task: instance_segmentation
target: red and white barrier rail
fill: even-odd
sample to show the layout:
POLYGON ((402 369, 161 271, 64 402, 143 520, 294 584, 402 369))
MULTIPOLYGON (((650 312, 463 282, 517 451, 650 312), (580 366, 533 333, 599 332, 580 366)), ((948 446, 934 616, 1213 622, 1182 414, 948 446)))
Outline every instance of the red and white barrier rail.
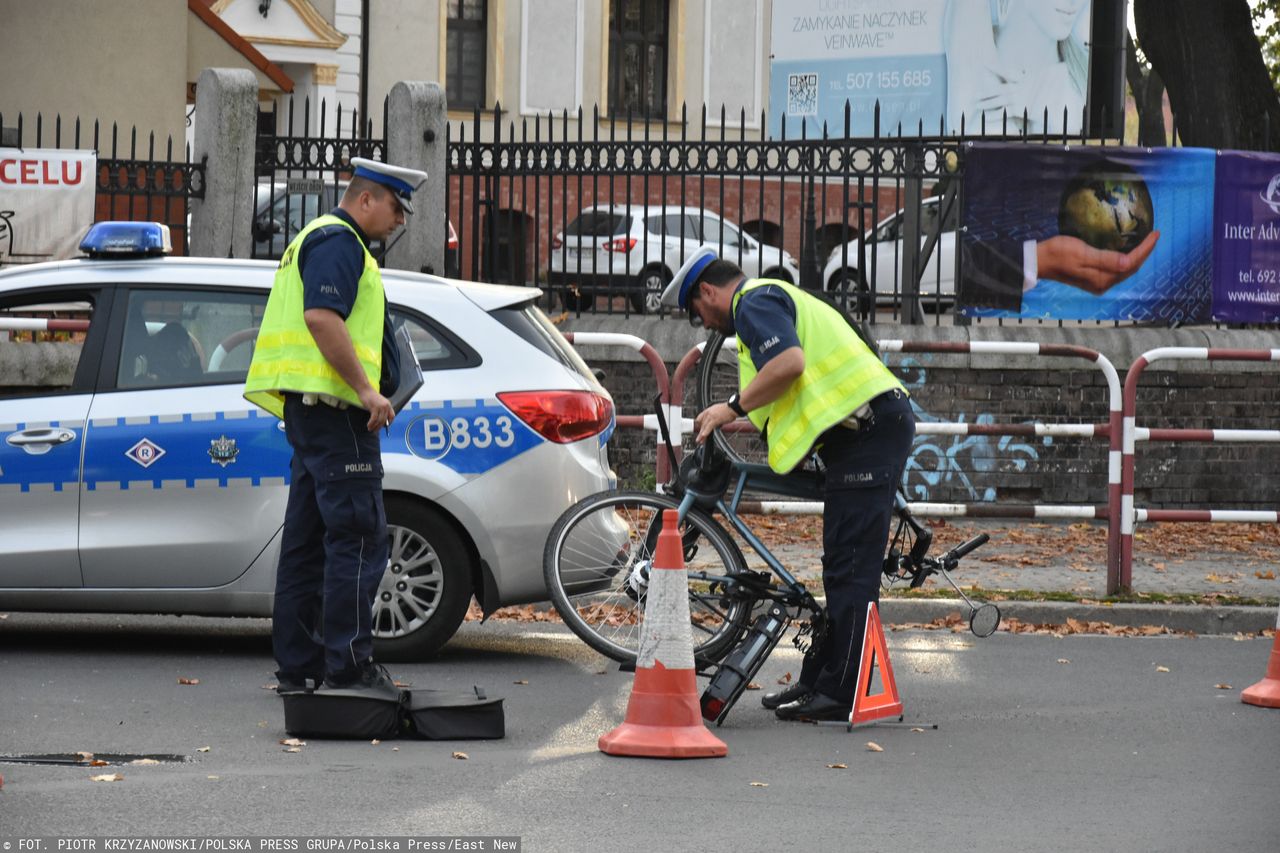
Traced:
POLYGON ((1276 511, 1250 511, 1199 509, 1165 510, 1135 508, 1134 503, 1135 463, 1135 446, 1138 441, 1181 442, 1280 442, 1280 430, 1232 430, 1175 428, 1139 428, 1136 424, 1137 383, 1147 367, 1159 360, 1211 360, 1261 362, 1280 362, 1280 349, 1246 349, 1191 347, 1165 347, 1151 350, 1138 357, 1127 372, 1123 392, 1123 415, 1121 513, 1120 526, 1121 548, 1120 586, 1127 589, 1132 587, 1132 564, 1135 521, 1276 523, 1279 517, 1276 511))
MULTIPOLYGON (((909 510, 917 516, 944 517, 1003 518, 1054 519, 1107 519, 1107 506, 1096 507, 1076 505, 1016 505, 987 503, 971 504, 962 504, 927 502, 908 503, 909 510)), ((739 506, 742 511, 770 515, 821 515, 823 506, 822 502, 800 501, 742 501, 739 506)))
POLYGON ((0 331, 57 331, 86 332, 90 324, 90 320, 10 317, 0 316, 0 331))
MULTIPOLYGON (((692 428, 692 421, 683 420, 678 403, 673 405, 670 398, 670 380, 664 363, 654 347, 637 336, 621 333, 577 332, 565 332, 564 337, 576 346, 619 346, 639 352, 649 365, 653 373, 673 444, 678 454, 684 431, 692 428)), ((662 439, 656 414, 639 415, 615 415, 618 428, 640 428, 654 431, 657 445, 656 480, 658 484, 666 483, 670 476, 670 466, 662 439)))

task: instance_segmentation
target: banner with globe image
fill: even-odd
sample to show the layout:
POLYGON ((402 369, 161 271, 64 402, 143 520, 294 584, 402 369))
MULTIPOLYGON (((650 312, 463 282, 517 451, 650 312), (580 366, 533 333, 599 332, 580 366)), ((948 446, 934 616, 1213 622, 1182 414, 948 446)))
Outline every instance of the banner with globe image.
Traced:
POLYGON ((1280 155, 1227 151, 1219 153, 1215 186, 1213 308, 1212 314, 1215 321, 1242 323, 1271 324, 1280 322, 1280 155))
POLYGON ((1204 149, 1152 149, 983 143, 968 143, 965 160, 961 277, 957 297, 960 311, 968 316, 1117 321, 1167 325, 1209 322, 1211 312, 1215 151, 1204 149))

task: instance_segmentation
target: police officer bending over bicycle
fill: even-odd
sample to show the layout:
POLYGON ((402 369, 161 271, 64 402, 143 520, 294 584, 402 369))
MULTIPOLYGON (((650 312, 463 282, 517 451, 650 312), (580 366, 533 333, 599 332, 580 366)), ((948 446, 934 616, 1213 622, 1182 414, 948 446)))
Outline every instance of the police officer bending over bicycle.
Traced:
POLYGON ((741 269, 704 246, 688 259, 662 294, 662 304, 689 312, 690 323, 738 337, 739 391, 723 402, 710 405, 695 417, 696 442, 705 442, 715 430, 744 415, 766 436, 770 468, 785 475, 815 451, 826 469, 823 518, 823 581, 826 598, 827 629, 823 641, 806 656, 798 681, 788 689, 764 695, 761 703, 783 720, 847 719, 852 707, 868 603, 878 600, 883 559, 890 530, 895 495, 914 436, 914 419, 906 390, 834 307, 784 281, 746 278, 741 269))
POLYGON ((375 594, 387 565, 389 547, 383 499, 379 431, 395 418, 389 396, 400 380, 397 352, 378 266, 368 248, 370 241, 387 239, 412 211, 411 194, 428 178, 424 172, 353 157, 354 175, 338 207, 308 224, 286 248, 275 277, 245 387, 245 398, 284 420, 286 436, 292 448, 291 479, 274 597, 273 644, 280 695, 309 692, 318 687, 393 688, 391 677, 372 661, 372 611, 375 594))

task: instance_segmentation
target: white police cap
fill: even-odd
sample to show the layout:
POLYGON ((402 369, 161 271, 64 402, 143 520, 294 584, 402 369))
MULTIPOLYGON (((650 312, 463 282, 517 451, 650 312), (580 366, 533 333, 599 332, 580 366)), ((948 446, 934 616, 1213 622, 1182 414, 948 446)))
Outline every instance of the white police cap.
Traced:
POLYGON ((364 158, 351 158, 350 164, 355 167, 354 176, 365 178, 387 187, 393 191, 405 212, 411 215, 414 211, 411 202, 412 193, 419 188, 428 178, 427 172, 393 165, 364 158))
POLYGON ((689 297, 701 274, 710 263, 718 258, 716 251, 709 246, 703 246, 690 255, 664 290, 661 299, 661 304, 669 308, 688 310, 689 297))

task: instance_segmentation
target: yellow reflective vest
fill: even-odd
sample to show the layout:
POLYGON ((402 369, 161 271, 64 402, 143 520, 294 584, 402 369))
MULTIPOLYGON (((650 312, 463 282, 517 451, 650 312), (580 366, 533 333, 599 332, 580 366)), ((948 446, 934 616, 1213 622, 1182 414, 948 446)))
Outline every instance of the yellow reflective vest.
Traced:
MULTIPOLYGON (((346 227, 359 237, 353 228, 336 215, 325 214, 310 222, 286 248, 275 276, 243 392, 246 399, 282 419, 284 409, 283 392, 327 394, 357 406, 361 403, 356 393, 321 354, 304 320, 303 282, 296 260, 303 241, 316 229, 334 224, 346 227)), ((385 298, 380 272, 375 260, 361 241, 365 261, 354 305, 345 322, 358 359, 371 383, 377 388, 380 379, 385 298)))
MULTIPOLYGON (((849 417, 861 406, 882 393, 895 389, 905 390, 897 379, 859 337, 835 308, 783 280, 755 279, 748 281, 734 296, 732 307, 735 317, 742 295, 758 287, 771 285, 780 287, 795 304, 797 334, 805 359, 804 371, 776 401, 748 412, 748 417, 762 433, 767 425, 768 461, 774 472, 787 473, 803 460, 822 433, 849 417)), ((744 390, 757 373, 748 346, 738 340, 739 387, 744 390)))

